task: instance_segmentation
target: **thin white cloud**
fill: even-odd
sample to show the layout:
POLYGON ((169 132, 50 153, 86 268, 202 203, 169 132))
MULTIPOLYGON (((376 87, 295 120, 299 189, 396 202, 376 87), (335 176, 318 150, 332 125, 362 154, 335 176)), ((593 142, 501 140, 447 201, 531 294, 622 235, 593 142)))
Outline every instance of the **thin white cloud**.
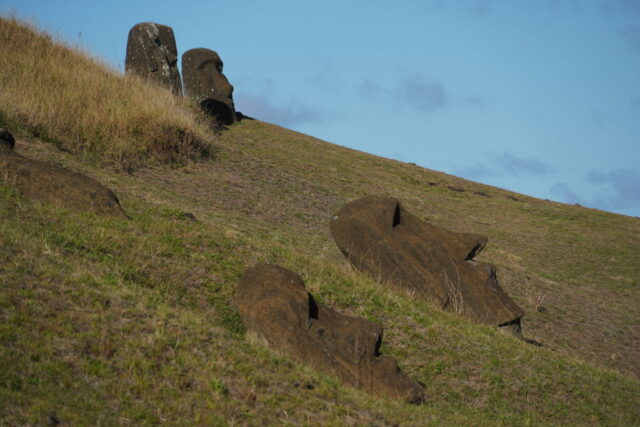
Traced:
POLYGON ((454 173, 465 178, 479 180, 493 177, 504 176, 510 176, 519 178, 529 176, 546 176, 555 172, 555 168, 551 165, 539 159, 532 157, 520 157, 506 151, 500 154, 493 154, 488 156, 488 160, 484 162, 477 162, 471 165, 455 168, 454 173))
POLYGON ((559 201, 566 203, 574 204, 577 203, 583 205, 590 205, 587 201, 572 190, 564 183, 555 183, 550 189, 550 193, 557 197, 559 201))
POLYGON ((468 11, 473 15, 484 15, 492 11, 497 2, 496 0, 468 0, 466 6, 468 11))
POLYGON ((484 97, 476 95, 471 95, 467 97, 466 97, 464 101, 468 104, 474 107, 480 108, 484 108, 488 103, 488 100, 484 97))
POLYGON ((455 8, 461 8, 462 11, 473 16, 478 16, 485 15, 493 11, 495 7, 499 3, 499 0, 460 0, 455 2, 448 0, 433 0, 427 5, 431 8, 437 10, 450 7, 455 8))
POLYGON ((640 14, 640 0, 606 0, 601 3, 601 8, 606 12, 614 12, 623 14, 627 15, 632 14, 640 14))
POLYGON ((437 80, 425 77, 422 73, 416 72, 402 78, 396 92, 397 99, 404 104, 412 108, 422 112, 429 113, 447 107, 449 103, 449 96, 444 87, 443 83, 437 80))
POLYGON ((550 192, 556 196, 558 200, 567 203, 578 203, 585 206, 611 211, 627 213, 632 212, 637 212, 640 208, 640 174, 630 169, 620 169, 612 171, 592 171, 587 174, 586 179, 590 186, 589 196, 584 196, 577 193, 563 183, 558 183, 550 188, 550 192))
POLYGON ((356 90, 361 99, 365 101, 369 101, 373 99, 378 99, 384 96, 388 95, 388 91, 373 81, 367 78, 363 78, 360 82, 356 84, 356 90))
POLYGON ((323 122, 329 119, 331 114, 320 107, 311 107, 293 99, 284 104, 275 104, 268 96, 259 94, 244 93, 234 96, 235 105, 237 110, 250 117, 283 126, 292 126, 304 123, 317 122, 323 122))
POLYGON ((625 209, 629 208, 640 207, 640 174, 630 169, 620 169, 608 172, 596 171, 591 171, 587 176, 588 181, 600 187, 600 199, 608 206, 615 209, 625 209))
POLYGON ((636 25, 628 25, 621 30, 622 34, 631 46, 636 50, 640 50, 640 26, 636 25))

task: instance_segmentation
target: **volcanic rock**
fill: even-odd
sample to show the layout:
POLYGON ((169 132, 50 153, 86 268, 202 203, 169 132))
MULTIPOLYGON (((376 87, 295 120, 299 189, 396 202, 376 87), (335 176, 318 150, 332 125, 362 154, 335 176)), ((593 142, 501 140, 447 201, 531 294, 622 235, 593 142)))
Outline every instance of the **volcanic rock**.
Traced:
POLYGON ((232 97, 233 87, 222 72, 223 68, 223 62, 215 51, 203 48, 197 48, 186 51, 182 57, 182 70, 184 81, 185 96, 197 101, 206 113, 215 117, 220 122, 227 125, 237 121, 237 117, 232 97))
POLYGON ((343 206, 331 220, 331 233, 340 249, 355 266, 373 277, 406 289, 418 297, 431 302, 446 310, 459 313, 477 322, 504 327, 516 334, 520 334, 520 318, 525 314, 505 293, 498 284, 495 267, 489 264, 476 262, 472 259, 481 251, 487 242, 487 238, 479 235, 453 232, 433 225, 416 217, 404 209, 397 199, 383 196, 367 196, 343 206))
POLYGON ((172 90, 175 95, 182 95, 182 86, 179 71, 177 66, 178 54, 174 34, 171 27, 150 22, 136 24, 131 28, 128 37, 125 65, 125 73, 133 73, 157 83, 172 90))
POLYGON ((306 291, 303 281, 297 274, 276 265, 259 264, 248 270, 240 280, 236 289, 236 303, 248 331, 265 339, 271 347, 280 349, 295 358, 342 379, 346 384, 373 394, 394 397, 414 404, 423 400, 423 389, 418 383, 405 376, 399 369, 394 359, 379 352, 382 339, 382 326, 361 318, 344 315, 330 308, 316 303, 312 295, 306 291))
POLYGON ((102 215, 125 218, 126 216, 113 192, 102 184, 84 175, 56 165, 23 157, 0 143, 0 180, 17 189, 27 198, 57 205, 66 208, 82 211, 87 211, 102 215))

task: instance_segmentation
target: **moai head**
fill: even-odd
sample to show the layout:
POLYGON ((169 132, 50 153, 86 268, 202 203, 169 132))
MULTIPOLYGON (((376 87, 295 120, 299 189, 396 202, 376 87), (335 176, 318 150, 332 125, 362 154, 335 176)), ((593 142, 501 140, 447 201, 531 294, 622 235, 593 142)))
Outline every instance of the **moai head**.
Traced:
POLYGON ((154 23, 148 22, 137 24, 129 31, 125 64, 125 73, 133 73, 156 82, 172 90, 175 95, 182 95, 182 86, 179 71, 177 65, 178 56, 174 34, 171 27, 154 23))
POLYGON ((456 312, 477 322, 501 327, 519 334, 520 318, 525 314, 506 294, 498 284, 495 268, 489 264, 474 261, 474 257, 481 251, 487 242, 487 238, 479 235, 453 232, 433 225, 415 216, 404 209, 398 200, 383 196, 367 196, 346 204, 333 217, 330 224, 331 232, 338 247, 355 266, 372 276, 385 282, 407 289, 417 297, 428 301, 448 311, 456 312))
POLYGON ((246 271, 236 287, 235 302, 248 332, 264 339, 269 345, 319 369, 342 379, 346 384, 373 394, 398 398, 410 403, 417 403, 423 400, 423 389, 421 385, 401 372, 394 358, 380 353, 383 333, 381 325, 362 318, 349 316, 316 302, 313 296, 307 292, 303 281, 298 275, 277 265, 259 264, 246 271))
POLYGON ((235 109, 232 96, 233 92, 233 87, 222 72, 223 68, 223 62, 215 51, 203 48, 196 48, 185 52, 182 57, 182 70, 184 81, 185 96, 193 99, 198 102, 206 113, 216 117, 218 121, 224 124, 230 124, 237 121, 235 109))

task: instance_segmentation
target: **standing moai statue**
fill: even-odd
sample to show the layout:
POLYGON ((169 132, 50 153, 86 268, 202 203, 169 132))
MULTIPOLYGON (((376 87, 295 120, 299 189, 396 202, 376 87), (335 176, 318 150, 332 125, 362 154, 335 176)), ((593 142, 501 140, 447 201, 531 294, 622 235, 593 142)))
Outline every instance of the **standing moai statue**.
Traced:
POLYGON ((182 71, 184 83, 185 96, 193 99, 198 102, 205 112, 215 117, 222 124, 230 124, 237 121, 237 117, 232 97, 233 87, 222 72, 223 68, 223 62, 215 51, 204 48, 197 48, 186 51, 182 57, 182 71))
POLYGON ((182 84, 177 64, 178 56, 174 34, 171 27, 150 22, 136 24, 131 28, 128 37, 125 65, 125 73, 133 73, 156 82, 172 90, 175 95, 182 95, 182 84))

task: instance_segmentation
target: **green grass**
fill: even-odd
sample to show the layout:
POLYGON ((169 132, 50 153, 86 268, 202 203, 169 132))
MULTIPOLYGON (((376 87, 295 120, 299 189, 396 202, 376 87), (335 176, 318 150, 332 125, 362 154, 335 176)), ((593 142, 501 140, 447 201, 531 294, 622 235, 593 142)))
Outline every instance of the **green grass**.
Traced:
POLYGON ((453 423, 480 420, 491 423, 526 424, 552 422, 637 424, 638 381, 521 342, 490 328, 476 325, 386 289, 342 263, 328 261, 334 256, 329 248, 316 253, 299 254, 294 240, 272 231, 248 237, 228 236, 209 222, 185 220, 177 210, 139 201, 126 204, 131 220, 105 219, 28 202, 6 187, 1 188, 2 279, 1 308, 0 400, 5 401, 0 416, 7 424, 44 423, 52 416, 71 424, 100 422, 133 424, 288 421, 292 423, 376 422, 421 424, 424 420, 453 423), (241 321, 230 303, 236 281, 246 266, 258 260, 277 262, 301 272, 319 300, 349 312, 385 323, 384 353, 395 355, 406 372, 426 385, 427 403, 418 407, 375 398, 341 386, 339 382, 265 348, 245 341, 241 321))
POLYGON ((350 150, 262 122, 246 120, 233 125, 217 138, 217 158, 185 164, 141 168, 129 173, 119 173, 77 153, 59 150, 18 122, 16 151, 27 157, 55 162, 104 182, 116 192, 130 219, 109 219, 28 201, 4 182, 0 186, 0 424, 45 424, 55 421, 71 424, 341 424, 417 425, 430 424, 589 424, 634 425, 640 424, 639 338, 640 284, 640 219, 529 198, 489 187, 419 167, 350 150), (329 218, 344 202, 371 192, 396 196, 416 215, 453 230, 486 234, 491 239, 480 259, 496 264, 501 285, 527 312, 522 324, 524 335, 545 345, 538 348, 488 327, 473 324, 370 279, 348 265, 328 234, 329 218), (343 386, 339 381, 246 338, 245 331, 233 301, 234 288, 243 271, 257 262, 273 262, 298 272, 318 301, 347 313, 383 323, 385 330, 382 352, 396 357, 403 372, 425 384, 426 403, 416 406, 371 396, 343 386))

